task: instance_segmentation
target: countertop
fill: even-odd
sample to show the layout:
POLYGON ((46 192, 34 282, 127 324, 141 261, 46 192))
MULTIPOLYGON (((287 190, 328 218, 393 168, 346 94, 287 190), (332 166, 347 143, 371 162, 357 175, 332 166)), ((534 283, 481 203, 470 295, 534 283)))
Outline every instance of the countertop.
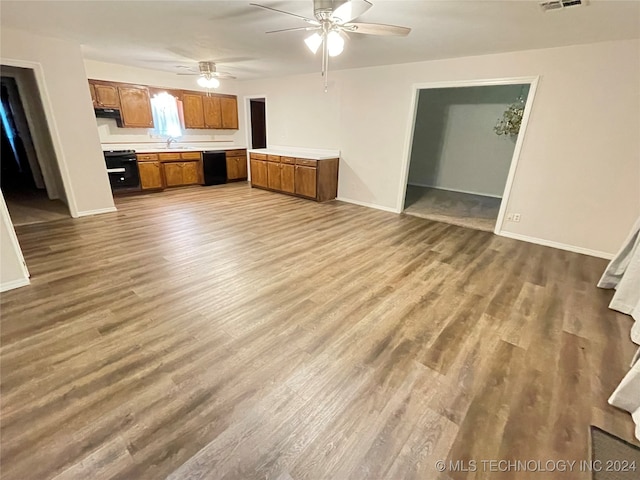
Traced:
POLYGON ((340 152, 333 150, 312 149, 292 147, 279 147, 276 146, 262 149, 249 149, 248 152, 253 153, 293 157, 317 160, 335 159, 340 157, 340 152))
POLYGON ((222 151, 242 149, 246 149, 246 147, 238 145, 218 146, 206 146, 194 144, 179 144, 179 146, 173 146, 170 148, 160 147, 156 144, 147 145, 141 144, 102 144, 102 151, 119 150, 134 150, 138 153, 170 153, 177 152, 200 151, 222 151))

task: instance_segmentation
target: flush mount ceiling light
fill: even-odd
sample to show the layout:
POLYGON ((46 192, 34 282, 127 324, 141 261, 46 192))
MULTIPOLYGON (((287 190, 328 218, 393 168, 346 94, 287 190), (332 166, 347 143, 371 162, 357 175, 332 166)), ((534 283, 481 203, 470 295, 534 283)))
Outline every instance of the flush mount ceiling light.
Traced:
POLYGON ((205 61, 198 64, 199 70, 198 72, 194 71, 187 73, 178 73, 178 75, 198 75, 197 84, 203 88, 212 89, 218 88, 220 85, 220 78, 234 79, 236 77, 224 72, 217 72, 216 65, 214 62, 205 61))
POLYGON ((328 80, 328 59, 339 55, 344 51, 345 39, 348 33, 355 33, 371 35, 394 36, 406 36, 411 32, 410 28, 392 25, 354 22, 351 22, 374 6, 368 0, 314 0, 313 3, 315 19, 305 17, 300 15, 253 3, 251 5, 304 20, 310 26, 290 28, 272 31, 266 33, 275 33, 295 31, 314 31, 304 42, 314 55, 322 46, 322 74, 324 78, 324 87, 327 92, 328 80))

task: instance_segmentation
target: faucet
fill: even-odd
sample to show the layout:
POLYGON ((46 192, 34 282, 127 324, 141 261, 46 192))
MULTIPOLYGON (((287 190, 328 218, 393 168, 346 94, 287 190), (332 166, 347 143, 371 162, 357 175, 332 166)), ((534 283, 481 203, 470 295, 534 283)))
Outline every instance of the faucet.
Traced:
POLYGON ((166 143, 166 148, 169 149, 172 143, 176 141, 176 139, 172 137, 168 137, 166 143))

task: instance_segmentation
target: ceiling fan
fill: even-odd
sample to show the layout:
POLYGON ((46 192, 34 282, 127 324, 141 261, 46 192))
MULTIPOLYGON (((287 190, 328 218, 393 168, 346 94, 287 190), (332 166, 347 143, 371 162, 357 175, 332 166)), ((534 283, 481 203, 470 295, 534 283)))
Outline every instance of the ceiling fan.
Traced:
POLYGON ((344 49, 345 37, 348 33, 389 36, 407 36, 412 29, 405 27, 385 24, 352 22, 371 8, 373 4, 367 0, 313 0, 313 13, 315 18, 309 18, 293 13, 280 10, 260 4, 252 3, 250 5, 298 18, 306 22, 308 26, 290 28, 265 32, 269 33, 275 33, 295 31, 313 31, 311 35, 305 39, 305 44, 315 55, 322 46, 322 74, 324 78, 325 91, 327 91, 328 63, 330 57, 340 55, 344 49))
POLYGON ((218 72, 215 63, 208 61, 202 61, 198 63, 199 68, 199 72, 194 71, 187 73, 177 73, 177 75, 199 75, 197 82, 202 88, 214 89, 219 87, 220 83, 219 79, 222 78, 233 79, 237 78, 226 72, 218 72))

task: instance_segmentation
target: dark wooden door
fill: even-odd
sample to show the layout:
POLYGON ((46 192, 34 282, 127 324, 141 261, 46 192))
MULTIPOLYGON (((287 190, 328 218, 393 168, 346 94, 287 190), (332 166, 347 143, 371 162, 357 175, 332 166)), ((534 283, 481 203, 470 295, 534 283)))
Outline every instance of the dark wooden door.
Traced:
POLYGON ((250 99, 251 121, 252 148, 256 149, 261 148, 266 148, 267 143, 266 138, 266 105, 264 99, 250 99))

